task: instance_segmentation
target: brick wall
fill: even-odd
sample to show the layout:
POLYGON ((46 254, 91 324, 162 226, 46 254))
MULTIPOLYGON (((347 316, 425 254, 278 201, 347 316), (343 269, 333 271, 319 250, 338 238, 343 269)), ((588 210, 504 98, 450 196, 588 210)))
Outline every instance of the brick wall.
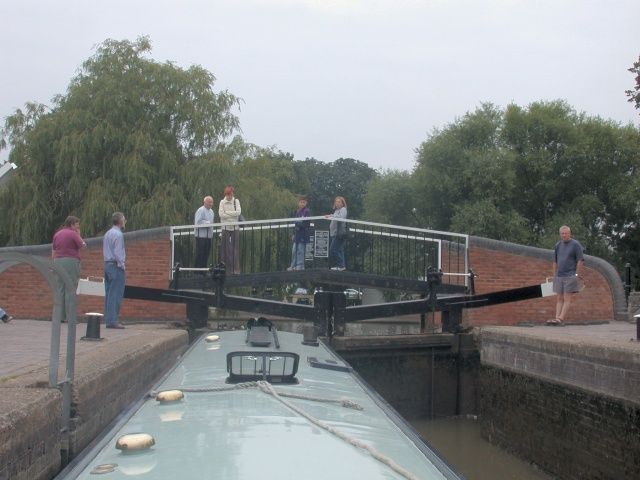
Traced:
MULTIPOLYGON (((476 293, 484 293, 544 283, 546 277, 552 275, 552 250, 548 250, 471 237, 469 257, 471 267, 478 276, 475 280, 476 293)), ((603 320, 612 320, 617 317, 617 313, 626 310, 622 282, 612 266, 597 257, 585 256, 585 268, 582 275, 587 287, 575 297, 567 321, 603 320)), ((473 309, 467 309, 464 314, 464 322, 475 326, 491 324, 500 325, 512 325, 522 321, 542 322, 555 317, 556 296, 473 309)))
MULTIPOLYGON (((552 270, 552 251, 474 237, 470 237, 469 263, 476 273, 476 292, 482 293, 542 283, 552 270)), ((567 320, 611 320, 618 317, 620 311, 626 319, 626 304, 621 280, 611 265, 594 257, 587 257, 584 275, 587 288, 578 295, 567 320)), ((163 228, 125 233, 127 253, 127 284, 167 289, 169 280, 170 252, 169 228, 163 228)), ((30 266, 18 265, 0 274, 0 305, 17 318, 50 318, 53 298, 43 278, 30 266)), ((555 317, 555 296, 495 306, 465 310, 464 322, 471 325, 509 325, 524 321, 542 322, 555 317)), ((184 305, 132 300, 124 300, 121 314, 122 318, 151 319, 184 319, 186 314, 184 305)), ((102 253, 102 238, 87 240, 88 248, 82 252, 82 276, 103 276, 102 253)), ((102 297, 79 296, 78 315, 91 311, 103 311, 102 297)), ((0 252, 10 250, 48 256, 50 245, 39 246, 0 249, 0 252)))
MULTIPOLYGON (((160 228, 145 231, 125 233, 125 242, 127 261, 126 284, 157 288, 167 288, 169 282, 170 256, 171 248, 168 228, 160 228)), ((0 305, 16 318, 47 319, 51 317, 53 301, 53 295, 45 279, 31 266, 24 264, 18 264, 0 273, 0 305)), ((125 299, 121 309, 121 318, 175 320, 186 319, 185 305, 125 299)), ((87 239, 87 248, 81 251, 81 277, 94 276, 103 277, 102 238, 87 239)), ((104 297, 79 295, 77 313, 80 317, 90 311, 104 312, 104 297)), ((50 245, 0 249, 0 251, 17 251, 22 253, 46 256, 50 254, 50 245)))

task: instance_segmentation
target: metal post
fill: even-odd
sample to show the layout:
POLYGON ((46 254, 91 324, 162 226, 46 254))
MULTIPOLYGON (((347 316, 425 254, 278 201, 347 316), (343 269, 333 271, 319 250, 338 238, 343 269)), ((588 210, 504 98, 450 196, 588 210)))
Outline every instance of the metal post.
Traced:
POLYGON ((469 280, 469 294, 471 295, 475 295, 475 279, 476 275, 474 271, 471 269, 468 270, 469 280))
POLYGON ((346 294, 343 292, 333 292, 331 297, 332 307, 332 313, 334 329, 337 336, 345 336, 346 325, 345 321, 346 313, 346 294))
POLYGON ((315 326, 317 327, 320 336, 332 337, 333 330, 330 319, 331 311, 331 292, 318 291, 314 295, 315 326))
POLYGON ((624 287, 626 303, 627 307, 629 304, 629 298, 631 290, 631 264, 626 262, 625 267, 625 273, 624 278, 625 280, 624 287))

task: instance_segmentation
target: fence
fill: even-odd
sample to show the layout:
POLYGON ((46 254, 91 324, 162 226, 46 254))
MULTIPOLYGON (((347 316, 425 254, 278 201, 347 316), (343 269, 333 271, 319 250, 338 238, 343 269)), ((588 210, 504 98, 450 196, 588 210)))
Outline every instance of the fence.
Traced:
MULTIPOLYGON (((425 280, 428 267, 434 267, 445 272, 444 283, 466 285, 468 281, 468 235, 347 219, 335 219, 348 224, 345 246, 346 267, 349 271, 376 275, 425 280)), ((290 266, 292 254, 292 238, 297 218, 283 218, 208 225, 212 232, 211 249, 205 263, 207 267, 219 263, 224 253, 222 228, 233 226, 238 228, 239 246, 232 254, 239 267, 239 273, 248 274, 283 271, 290 266)), ((310 223, 308 240, 305 253, 305 268, 311 270, 331 267, 329 224, 331 219, 319 216, 304 218, 310 223)), ((195 229, 203 226, 186 225, 171 227, 172 265, 178 264, 182 267, 194 267, 196 259, 195 229)), ((233 268, 227 267, 227 274, 233 274, 233 268)))

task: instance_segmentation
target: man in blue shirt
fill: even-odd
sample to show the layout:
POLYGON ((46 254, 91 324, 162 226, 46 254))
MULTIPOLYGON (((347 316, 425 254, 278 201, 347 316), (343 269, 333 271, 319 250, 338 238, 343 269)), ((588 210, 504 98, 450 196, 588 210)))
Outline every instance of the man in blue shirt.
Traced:
POLYGON ((569 227, 565 225, 560 228, 559 232, 561 240, 556 243, 554 250, 554 275, 553 290, 557 294, 556 315, 555 320, 550 320, 547 324, 560 325, 564 321, 568 312, 572 299, 573 295, 579 291, 577 280, 584 264, 583 249, 580 243, 571 237, 571 231, 569 227))
POLYGON ((105 307, 104 316, 106 328, 125 329, 124 325, 118 321, 118 317, 124 293, 125 285, 125 262, 126 256, 125 251, 123 231, 127 220, 122 212, 115 212, 112 216, 112 227, 105 235, 103 241, 104 272, 105 282, 105 307))

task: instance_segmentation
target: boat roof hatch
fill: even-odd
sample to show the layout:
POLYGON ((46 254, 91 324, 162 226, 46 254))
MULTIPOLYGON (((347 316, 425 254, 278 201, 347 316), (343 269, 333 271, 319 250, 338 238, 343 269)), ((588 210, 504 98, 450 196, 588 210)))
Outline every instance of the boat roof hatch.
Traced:
POLYGON ((227 354, 227 370, 229 374, 227 379, 227 383, 236 383, 261 380, 267 381, 270 383, 282 383, 295 384, 299 382, 295 376, 298 370, 299 360, 299 355, 295 353, 291 352, 257 351, 235 351, 227 354))

